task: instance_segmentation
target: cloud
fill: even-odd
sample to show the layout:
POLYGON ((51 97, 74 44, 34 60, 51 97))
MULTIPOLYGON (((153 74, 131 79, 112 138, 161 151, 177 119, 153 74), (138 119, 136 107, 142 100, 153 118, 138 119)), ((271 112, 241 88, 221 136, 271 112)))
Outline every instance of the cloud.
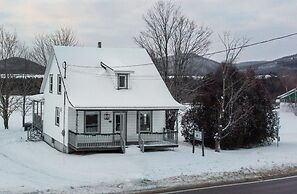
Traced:
MULTIPOLYGON (((81 43, 86 46, 96 46, 98 41, 103 41, 103 46, 110 47, 136 47, 133 38, 145 27, 141 17, 148 9, 152 7, 157 0, 53 0, 49 1, 45 0, 18 0, 0 1, 0 21, 6 26, 16 31, 20 38, 30 43, 36 34, 47 33, 52 31, 62 26, 70 26, 75 30, 81 43)), ((256 41, 297 31, 297 27, 296 22, 297 14, 295 10, 297 3, 295 0, 252 0, 248 1, 224 0, 175 0, 174 2, 181 5, 184 14, 195 20, 198 24, 202 24, 210 27, 214 32, 212 50, 219 50, 221 47, 216 34, 225 31, 229 31, 237 35, 243 35, 256 41)), ((243 60, 252 59, 264 59, 275 58, 281 55, 293 54, 289 52, 296 52, 297 47, 292 40, 296 40, 296 38, 289 41, 282 41, 278 43, 246 50, 241 59, 243 60)), ((214 59, 220 60, 220 56, 214 56, 214 59)))

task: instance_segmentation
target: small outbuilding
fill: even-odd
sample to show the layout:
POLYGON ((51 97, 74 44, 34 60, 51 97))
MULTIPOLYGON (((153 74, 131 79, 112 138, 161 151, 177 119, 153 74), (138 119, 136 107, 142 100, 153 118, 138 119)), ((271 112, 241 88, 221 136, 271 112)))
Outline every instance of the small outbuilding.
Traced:
POLYGON ((279 102, 290 103, 295 103, 296 105, 297 99, 297 88, 295 88, 279 96, 278 95, 278 99, 281 101, 279 102))
POLYGON ((283 108, 285 108, 289 111, 293 111, 296 116, 297 114, 297 88, 295 88, 291 90, 279 96, 278 96, 277 100, 278 102, 283 104, 283 108))

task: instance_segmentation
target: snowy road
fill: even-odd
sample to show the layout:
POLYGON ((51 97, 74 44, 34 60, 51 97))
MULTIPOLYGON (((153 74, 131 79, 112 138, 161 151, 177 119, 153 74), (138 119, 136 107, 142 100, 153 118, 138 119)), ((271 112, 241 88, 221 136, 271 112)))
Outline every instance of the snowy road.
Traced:
POLYGON ((279 148, 274 144, 270 146, 262 147, 251 149, 244 149, 232 151, 222 151, 220 154, 206 148, 206 157, 201 157, 199 150, 194 154, 191 153, 191 146, 183 142, 180 137, 180 147, 176 149, 167 151, 141 153, 139 149, 135 146, 128 146, 126 154, 110 153, 79 155, 69 155, 61 153, 53 149, 43 142, 25 142, 26 135, 20 126, 21 117, 17 114, 13 115, 11 119, 11 129, 6 131, 0 128, 0 193, 9 193, 39 191, 45 191, 49 189, 57 191, 63 191, 70 193, 75 189, 81 193, 91 193, 97 191, 105 191, 109 192, 127 189, 137 189, 145 187, 152 187, 181 184, 186 180, 188 176, 195 175, 202 181, 207 181, 219 176, 224 176, 225 172, 255 172, 259 170, 275 168, 276 169, 288 166, 297 166, 297 118, 294 114, 287 112, 281 112, 281 142, 279 148))

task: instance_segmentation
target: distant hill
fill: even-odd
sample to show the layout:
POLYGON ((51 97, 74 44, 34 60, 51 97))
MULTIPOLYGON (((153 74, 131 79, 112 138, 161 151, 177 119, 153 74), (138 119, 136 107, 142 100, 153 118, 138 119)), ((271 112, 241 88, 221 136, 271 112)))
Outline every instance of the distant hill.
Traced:
MULTIPOLYGON (((270 61, 251 61, 243 62, 236 64, 239 70, 244 71, 249 69, 253 69, 258 75, 277 74, 277 73, 289 71, 292 72, 292 71, 297 73, 297 54, 292 55, 283 57, 270 61)), ((194 56, 189 60, 188 65, 188 70, 187 74, 189 75, 202 76, 216 71, 220 64, 220 63, 217 62, 213 60, 196 55, 192 55, 194 56)))
MULTIPOLYGON (((202 57, 197 55, 193 55, 189 60, 187 64, 188 69, 187 70, 187 75, 199 76, 203 76, 209 73, 215 72, 218 67, 221 64, 213 60, 202 57)), ((169 72, 170 72, 171 75, 173 71, 172 67, 169 72)))
MULTIPOLYGON (((7 73, 12 74, 26 74, 39 75, 43 75, 45 71, 45 67, 38 64, 34 62, 23 58, 17 57, 14 57, 7 59, 6 62, 7 73)), ((6 73, 5 72, 5 62, 4 60, 0 60, 0 74, 6 73)))
POLYGON ((199 76, 204 75, 215 72, 219 66, 221 64, 217 62, 216 61, 199 56, 196 55, 189 60, 188 64, 190 68, 188 73, 192 75, 197 75, 199 76))
POLYGON ((276 74, 281 72, 290 71, 296 71, 297 73, 297 54, 293 55, 280 58, 275 60, 269 61, 251 61, 240 63, 237 64, 237 67, 241 70, 243 71, 249 69, 253 69, 256 73, 260 75, 269 74, 276 74))

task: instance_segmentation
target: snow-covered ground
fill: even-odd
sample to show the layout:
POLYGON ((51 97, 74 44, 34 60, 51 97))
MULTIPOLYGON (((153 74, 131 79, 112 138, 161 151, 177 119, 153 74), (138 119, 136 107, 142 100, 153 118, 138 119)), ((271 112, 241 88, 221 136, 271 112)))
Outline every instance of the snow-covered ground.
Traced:
POLYGON ((232 151, 223 151, 220 153, 216 153, 212 150, 206 149, 205 157, 201 157, 201 151, 198 147, 195 154, 191 154, 192 149, 190 145, 186 143, 180 137, 180 147, 173 150, 156 152, 149 152, 143 153, 135 146, 129 146, 126 150, 126 154, 114 153, 101 153, 81 155, 70 155, 61 153, 53 149, 43 142, 27 142, 25 133, 20 126, 21 117, 19 113, 15 113, 10 120, 10 130, 4 130, 2 122, 0 125, 0 193, 9 193, 38 191, 72 193, 75 191, 81 193, 90 193, 95 190, 101 192, 121 191, 123 189, 138 189, 149 184, 151 182, 162 182, 162 180, 177 182, 178 178, 187 175, 197 175, 203 177, 210 177, 216 174, 221 174, 225 172, 235 172, 244 169, 251 169, 256 170, 274 168, 288 166, 297 166, 297 118, 293 113, 289 112, 281 111, 281 132, 280 130, 281 141, 278 148, 275 143, 270 146, 262 147, 251 149, 244 149, 232 151))

